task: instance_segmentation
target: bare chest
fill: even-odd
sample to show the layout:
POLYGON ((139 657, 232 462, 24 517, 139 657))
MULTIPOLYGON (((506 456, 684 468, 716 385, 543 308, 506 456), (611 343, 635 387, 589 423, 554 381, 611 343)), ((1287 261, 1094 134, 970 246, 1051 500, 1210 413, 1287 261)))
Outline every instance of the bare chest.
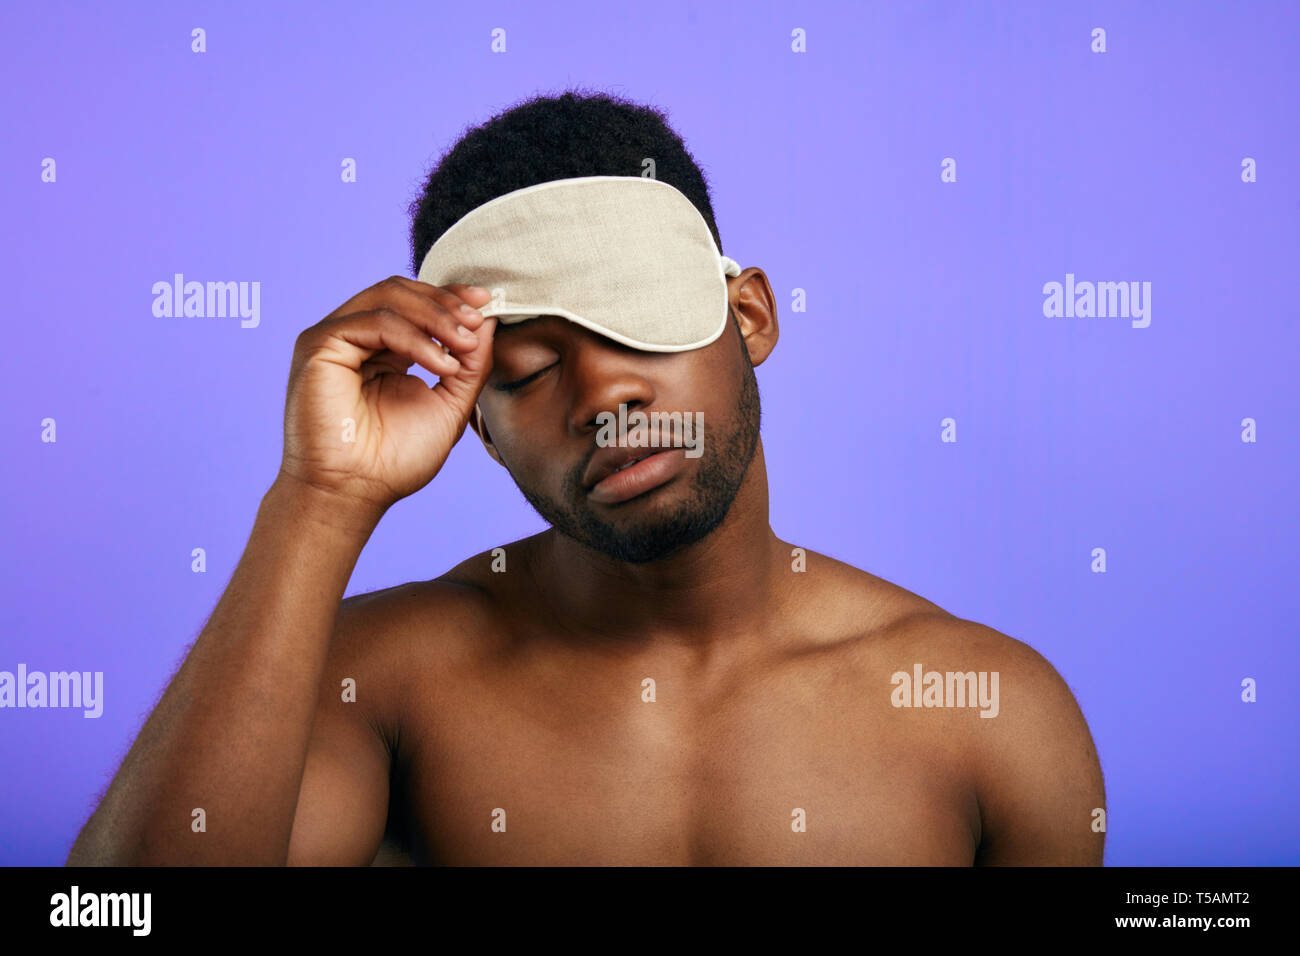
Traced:
POLYGON ((416 863, 456 865, 969 865, 974 857, 978 827, 977 807, 957 754, 915 720, 846 682, 766 678, 707 695, 693 691, 686 680, 647 681, 631 672, 446 682, 414 696, 403 722, 395 798, 403 809, 416 863))

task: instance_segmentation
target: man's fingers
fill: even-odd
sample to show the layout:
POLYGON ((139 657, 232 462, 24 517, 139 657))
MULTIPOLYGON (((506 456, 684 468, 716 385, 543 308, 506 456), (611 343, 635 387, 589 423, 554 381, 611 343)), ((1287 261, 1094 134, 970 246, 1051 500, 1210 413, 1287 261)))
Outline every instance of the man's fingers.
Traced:
POLYGON ((318 328, 322 341, 312 345, 327 348, 333 345, 352 346, 354 350, 340 357, 343 363, 358 371, 364 363, 386 350, 420 365, 438 376, 453 375, 461 369, 460 362, 429 337, 424 330, 400 314, 389 309, 379 309, 372 312, 349 316, 345 318, 328 320, 318 328))
MULTIPOLYGON (((473 306, 479 310, 492 301, 491 292, 485 288, 456 283, 452 283, 442 287, 452 292, 465 302, 473 306)), ((431 285, 430 288, 438 288, 431 285)), ((427 286, 427 283, 420 283, 427 286)))
MULTIPOLYGON (((359 293, 330 315, 327 321, 384 308, 399 312, 453 352, 474 348, 476 341, 473 333, 482 323, 484 316, 449 288, 443 288, 398 276, 392 276, 359 293)), ((455 286, 467 294, 475 303, 485 304, 491 299, 485 290, 476 295, 468 293, 470 286, 455 286)))
POLYGON ((454 403, 458 410, 467 416, 475 403, 492 368, 493 338, 497 322, 496 317, 488 317, 478 332, 479 343, 476 347, 460 355, 462 370, 454 375, 442 377, 433 390, 454 403))
POLYGON ((367 382, 379 375, 388 373, 403 374, 415 363, 412 358, 401 356, 389 349, 385 349, 376 353, 364 362, 359 368, 363 381, 367 382))

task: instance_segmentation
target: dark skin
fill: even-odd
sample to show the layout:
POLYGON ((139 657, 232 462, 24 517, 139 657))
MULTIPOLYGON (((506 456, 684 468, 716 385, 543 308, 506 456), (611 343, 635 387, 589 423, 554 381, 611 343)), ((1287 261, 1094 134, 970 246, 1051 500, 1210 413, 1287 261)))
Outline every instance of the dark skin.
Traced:
POLYGON ((1101 864, 1105 834, 1092 829, 1105 800, 1098 758, 1074 696, 1050 664, 1026 644, 954 615, 887 581, 777 537, 769 526, 767 480, 752 369, 770 356, 779 338, 773 294, 762 271, 752 267, 726 282, 735 323, 707 348, 668 354, 634 351, 552 316, 503 327, 476 311, 491 299, 487 290, 390 277, 362 291, 297 337, 285 403, 285 453, 227 588, 70 850, 69 865, 446 864, 1101 864), (357 558, 388 506, 431 482, 469 426, 553 527, 493 553, 475 555, 441 577, 341 600, 357 558), (704 455, 662 452, 655 486, 618 501, 587 484, 597 450, 596 415, 618 408, 704 413, 704 455), (975 707, 895 708, 893 675, 919 664, 927 671, 999 674, 998 715, 989 720, 975 707), (432 388, 405 371, 416 361, 439 378, 432 388))
MULTIPOLYGON (((597 864, 1102 864, 1104 834, 1093 830, 1094 810, 1105 806, 1101 769, 1087 726, 1069 689, 1049 663, 1024 643, 959 617, 880 578, 809 550, 796 572, 793 543, 778 539, 769 525, 766 469, 760 440, 724 519, 705 536, 654 562, 622 561, 553 529, 505 546, 505 573, 494 572, 492 553, 476 554, 442 577, 344 600, 330 642, 288 849, 288 863, 597 864), (998 671, 1001 709, 995 719, 980 718, 978 708, 895 708, 890 675, 920 662, 927 671, 998 671), (358 703, 339 702, 341 678, 357 680, 358 703)), ((748 360, 758 367, 771 355, 779 337, 774 297, 763 271, 751 267, 727 282, 736 327, 702 350, 665 354, 632 350, 556 317, 497 328, 489 374, 470 424, 489 451, 538 499, 586 514, 615 529, 645 528, 692 503, 692 481, 706 459, 682 460, 673 479, 644 495, 616 505, 588 504, 572 483, 592 458, 596 412, 617 407, 700 410, 706 423, 705 457, 738 431, 736 410, 748 360), (511 393, 497 388, 536 374, 511 393)))

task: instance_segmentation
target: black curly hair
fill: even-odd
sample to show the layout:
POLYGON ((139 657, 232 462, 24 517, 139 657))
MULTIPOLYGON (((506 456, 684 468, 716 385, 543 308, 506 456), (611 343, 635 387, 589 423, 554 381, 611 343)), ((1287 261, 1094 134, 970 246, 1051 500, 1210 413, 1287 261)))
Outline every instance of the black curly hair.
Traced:
POLYGON ((722 245, 711 205, 708 184, 701 169, 660 110, 601 92, 570 89, 558 95, 540 95, 517 103, 481 125, 469 129, 435 164, 419 196, 409 205, 412 276, 416 275, 426 253, 447 229, 475 207, 514 190, 556 179, 600 175, 644 176, 644 160, 654 160, 654 177, 677 188, 695 205, 705 219, 720 252, 722 245))

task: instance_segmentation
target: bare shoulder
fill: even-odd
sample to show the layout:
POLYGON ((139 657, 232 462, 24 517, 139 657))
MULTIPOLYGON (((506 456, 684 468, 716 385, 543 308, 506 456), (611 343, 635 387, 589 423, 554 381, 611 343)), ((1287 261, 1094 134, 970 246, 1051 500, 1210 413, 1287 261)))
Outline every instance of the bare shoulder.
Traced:
POLYGON ((1100 760, 1086 719, 1070 686, 1049 660, 1027 643, 979 623, 954 617, 923 614, 901 622, 893 637, 913 671, 899 685, 907 684, 913 703, 961 706, 962 691, 967 692, 965 719, 945 722, 965 751, 964 765, 977 797, 981 821, 981 838, 976 862, 982 865, 1102 865, 1105 834, 1105 791, 1100 760))
POLYGON ((474 616, 478 597, 472 589, 455 583, 434 580, 407 583, 346 598, 340 605, 331 642, 330 657, 332 663, 339 666, 350 666, 384 689, 384 699, 400 701, 399 685, 403 677, 411 672, 414 651, 421 647, 429 651, 448 646, 474 616))
POLYGON ((331 865, 360 863, 401 853, 404 823, 393 813, 392 784, 407 701, 407 672, 401 660, 414 605, 412 585, 405 585, 345 598, 337 608, 317 692, 311 734, 293 822, 287 860, 290 865, 331 865))
POLYGON ((1030 644, 980 623, 958 617, 931 601, 900 586, 838 560, 811 551, 807 553, 807 573, 819 575, 824 581, 811 593, 822 616, 836 624, 826 632, 850 637, 856 653, 871 661, 874 670, 885 664, 922 673, 980 673, 995 674, 1004 703, 998 710, 1003 726, 1048 720, 1054 725, 1078 725, 1083 722, 1074 695, 1054 666, 1030 644))
POLYGON ((847 563, 813 551, 806 551, 806 573, 822 580, 811 594, 825 613, 852 623, 844 632, 860 639, 859 643, 873 652, 884 650, 904 652, 916 657, 926 654, 938 654, 955 665, 965 662, 1000 668, 1013 682, 1023 684, 1035 697, 1052 696, 1073 698, 1061 677, 1047 659, 1027 643, 982 624, 956 616, 930 600, 903 587, 847 563))
POLYGON ((451 617, 457 623, 465 623, 465 619, 490 613, 495 605, 526 586, 528 559, 542 533, 469 556, 444 573, 432 579, 410 582, 385 589, 351 596, 342 602, 341 611, 357 621, 380 621, 394 625, 411 617, 432 614, 451 617))
MULTIPOLYGON (((353 811, 363 792, 357 763, 364 758, 373 766, 373 778, 388 777, 390 786, 404 787, 408 749, 402 729, 418 718, 418 701, 445 680, 455 680, 458 665, 473 665, 494 621, 492 578, 479 576, 476 569, 493 556, 488 553, 470 558, 440 578, 408 583, 347 597, 340 604, 331 638, 314 731, 314 763, 309 762, 305 804, 318 792, 317 803, 330 809, 316 812, 326 820, 319 828, 337 833, 346 812, 336 806, 339 800, 352 801, 353 811), (352 687, 351 706, 340 708, 336 702, 352 687)), ((387 821, 372 866, 413 866, 406 806, 401 799, 389 803, 387 821)), ((295 853, 299 859, 314 859, 319 851, 312 846, 310 818, 296 835, 295 853)), ((368 830, 356 839, 356 853, 364 853, 380 836, 368 830)), ((371 800, 379 801, 380 784, 373 783, 371 800)), ((383 790, 383 800, 388 801, 390 790, 383 790)))
POLYGON ((456 593, 466 596, 472 593, 484 598, 502 600, 517 596, 533 583, 530 572, 531 562, 537 560, 537 549, 548 533, 541 532, 488 550, 466 558, 444 574, 430 582, 459 589, 456 593))
MULTIPOLYGON (((503 615, 522 598, 528 585, 525 556, 533 539, 524 539, 468 557, 440 576, 349 597, 340 604, 331 653, 341 660, 366 661, 372 674, 394 681, 419 673, 421 662, 447 662, 458 655, 471 654, 496 632, 503 615)), ((402 694, 389 695, 399 700, 402 694)))
POLYGON ((858 644, 874 641, 906 619, 933 614, 937 619, 949 615, 934 603, 906 589, 848 563, 810 549, 791 545, 791 576, 795 587, 788 589, 791 599, 798 602, 799 608, 792 609, 796 618, 806 620, 806 630, 834 642, 847 641, 858 644))
POLYGON ((835 632, 854 635, 847 642, 864 678, 878 689, 881 681, 892 681, 894 708, 920 707, 937 718, 913 725, 934 727, 947 752, 959 754, 962 772, 974 790, 980 811, 981 840, 976 861, 981 864, 1101 865, 1104 850, 1105 798, 1101 765, 1087 722, 1072 690, 1053 664, 1029 643, 978 622, 960 618, 919 595, 839 561, 809 551, 806 568, 826 578, 819 604, 834 608, 835 632))

